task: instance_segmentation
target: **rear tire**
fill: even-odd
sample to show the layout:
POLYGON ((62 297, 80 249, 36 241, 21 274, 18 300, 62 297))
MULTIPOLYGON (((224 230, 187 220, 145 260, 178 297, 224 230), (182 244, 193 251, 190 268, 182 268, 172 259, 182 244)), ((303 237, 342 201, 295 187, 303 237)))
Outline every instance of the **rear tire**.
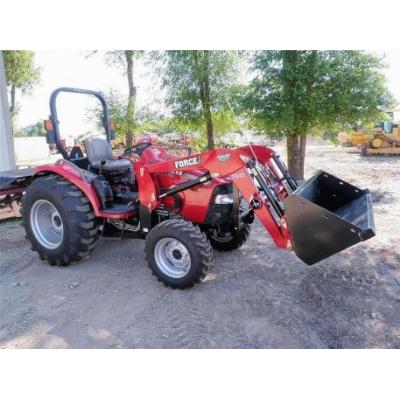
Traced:
POLYGON ((33 251, 38 252, 40 258, 47 261, 51 265, 66 266, 87 256, 92 252, 98 241, 99 220, 96 218, 89 200, 77 187, 58 175, 49 175, 44 177, 37 178, 27 189, 22 201, 22 207, 21 211, 27 236, 31 243, 33 251))
POLYGON ((361 155, 366 156, 368 155, 368 148, 370 148, 371 144, 371 143, 372 142, 368 141, 364 143, 363 143, 360 148, 361 154, 361 155))
POLYGON ((228 233, 222 236, 218 235, 215 231, 208 235, 211 244, 213 248, 219 251, 231 251, 240 248, 247 240, 250 234, 251 230, 251 226, 246 224, 239 231, 232 233, 228 233))
POLYGON ((173 220, 164 221, 157 225, 151 230, 146 239, 145 250, 149 267, 157 278, 166 285, 175 288, 183 289, 191 287, 202 280, 212 265, 213 255, 213 250, 205 234, 199 228, 190 222, 183 219, 171 219, 173 220))

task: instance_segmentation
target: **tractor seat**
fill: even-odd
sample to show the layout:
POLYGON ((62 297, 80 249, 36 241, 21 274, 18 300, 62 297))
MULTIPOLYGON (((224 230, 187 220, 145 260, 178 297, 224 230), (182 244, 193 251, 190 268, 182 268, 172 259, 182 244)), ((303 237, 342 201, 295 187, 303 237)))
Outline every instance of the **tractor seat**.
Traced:
POLYGON ((91 167, 95 169, 100 169, 100 168, 104 171, 115 172, 119 172, 123 173, 128 171, 131 167, 131 161, 124 159, 113 159, 112 150, 111 146, 107 140, 100 138, 97 137, 93 138, 88 138, 84 140, 87 157, 89 161, 91 167), (103 161, 105 163, 102 165, 103 161))

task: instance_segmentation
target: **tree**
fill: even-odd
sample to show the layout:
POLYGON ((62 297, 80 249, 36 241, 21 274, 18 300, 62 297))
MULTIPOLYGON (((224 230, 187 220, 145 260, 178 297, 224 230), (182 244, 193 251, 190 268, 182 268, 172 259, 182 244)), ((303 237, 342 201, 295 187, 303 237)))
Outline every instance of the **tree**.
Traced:
MULTIPOLYGON (((126 139, 124 141, 128 143, 128 138, 132 138, 132 134, 134 127, 132 122, 132 118, 128 117, 129 104, 129 99, 122 95, 116 90, 110 90, 107 96, 107 102, 109 114, 110 117, 114 122, 116 126, 116 131, 117 137, 121 140, 126 139)), ((96 121, 99 121, 99 127, 101 124, 102 118, 101 118, 103 111, 102 107, 100 105, 96 111, 96 121)))
POLYGON ((272 131, 282 131, 287 139, 288 171, 297 179, 304 179, 304 166, 307 134, 318 132, 328 129, 349 127, 375 120, 392 102, 392 98, 386 87, 385 80, 382 70, 385 66, 379 57, 362 51, 261 51, 254 54, 252 68, 255 76, 251 83, 243 104, 252 125, 265 132, 272 131))
POLYGON ((217 51, 201 50, 185 51, 169 51, 157 54, 153 59, 161 62, 159 69, 161 74, 163 87, 167 89, 166 103, 171 109, 174 116, 193 125, 205 126, 208 149, 213 149, 215 140, 215 117, 216 113, 230 112, 227 103, 230 87, 237 82, 239 70, 239 53, 235 51, 217 51))
POLYGON ((17 89, 21 90, 22 94, 29 92, 32 89, 33 85, 39 81, 40 73, 40 69, 34 65, 34 52, 30 51, 14 50, 3 50, 4 63, 7 82, 10 92, 10 112, 13 122, 17 113, 16 102, 16 93, 17 89))
MULTIPOLYGON (((115 122, 117 139, 120 140, 124 140, 131 132, 132 122, 127 116, 127 112, 129 104, 129 100, 119 92, 116 90, 112 89, 106 94, 109 116, 115 122)), ((161 133, 167 133, 174 129, 174 121, 161 114, 149 110, 147 106, 140 109, 136 110, 134 124, 135 134, 140 134, 148 132, 161 133)), ((103 109, 99 103, 96 107, 87 109, 87 119, 95 122, 100 130, 102 127, 102 119, 103 109)))
POLYGON ((46 132, 44 128, 44 125, 42 119, 34 124, 29 125, 19 129, 14 130, 14 136, 17 137, 24 137, 41 136, 45 136, 46 132))
MULTIPOLYGON (((115 51, 107 51, 105 54, 106 63, 111 66, 116 66, 124 69, 127 77, 128 85, 128 100, 126 106, 126 112, 124 120, 125 141, 127 146, 132 146, 135 129, 135 112, 136 106, 137 88, 134 82, 134 61, 139 58, 144 54, 144 51, 136 50, 117 50, 115 51)), ((119 102, 119 106, 121 106, 121 102, 119 102)))

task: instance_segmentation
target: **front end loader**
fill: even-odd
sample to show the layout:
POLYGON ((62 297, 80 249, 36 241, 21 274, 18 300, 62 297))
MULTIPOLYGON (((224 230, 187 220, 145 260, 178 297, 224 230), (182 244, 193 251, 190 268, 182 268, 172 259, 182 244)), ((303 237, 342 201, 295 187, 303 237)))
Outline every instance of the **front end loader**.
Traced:
POLYGON ((112 135, 105 100, 100 93, 80 89, 60 88, 53 93, 50 103, 51 115, 45 125, 63 158, 54 164, 39 166, 25 172, 9 171, 0 175, 0 195, 22 199, 22 212, 25 228, 33 249, 50 264, 64 266, 88 256, 102 237, 146 239, 145 252, 149 267, 157 278, 170 287, 187 288, 202 280, 213 264, 213 249, 227 251, 239 248, 248 239, 253 220, 257 217, 279 248, 294 251, 301 260, 310 265, 329 257, 352 245, 370 238, 375 234, 371 196, 368 191, 354 186, 324 171, 320 171, 300 186, 289 174, 284 164, 274 150, 265 146, 250 145, 234 149, 217 149, 202 153, 176 157, 168 153, 161 145, 150 140, 139 141, 117 158, 113 156, 110 142, 112 135), (100 99, 104 111, 103 122, 106 136, 85 139, 81 158, 71 157, 61 141, 55 104, 57 96, 61 91, 93 95, 100 99))

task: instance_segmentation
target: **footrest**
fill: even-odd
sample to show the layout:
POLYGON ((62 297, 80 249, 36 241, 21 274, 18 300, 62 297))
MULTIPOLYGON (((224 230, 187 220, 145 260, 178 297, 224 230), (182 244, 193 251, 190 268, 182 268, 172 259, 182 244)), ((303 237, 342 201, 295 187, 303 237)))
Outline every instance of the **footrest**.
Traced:
POLYGON ((114 204, 113 206, 102 210, 105 213, 115 214, 119 214, 128 213, 133 211, 137 211, 138 207, 138 204, 136 203, 132 205, 124 204, 114 204))

